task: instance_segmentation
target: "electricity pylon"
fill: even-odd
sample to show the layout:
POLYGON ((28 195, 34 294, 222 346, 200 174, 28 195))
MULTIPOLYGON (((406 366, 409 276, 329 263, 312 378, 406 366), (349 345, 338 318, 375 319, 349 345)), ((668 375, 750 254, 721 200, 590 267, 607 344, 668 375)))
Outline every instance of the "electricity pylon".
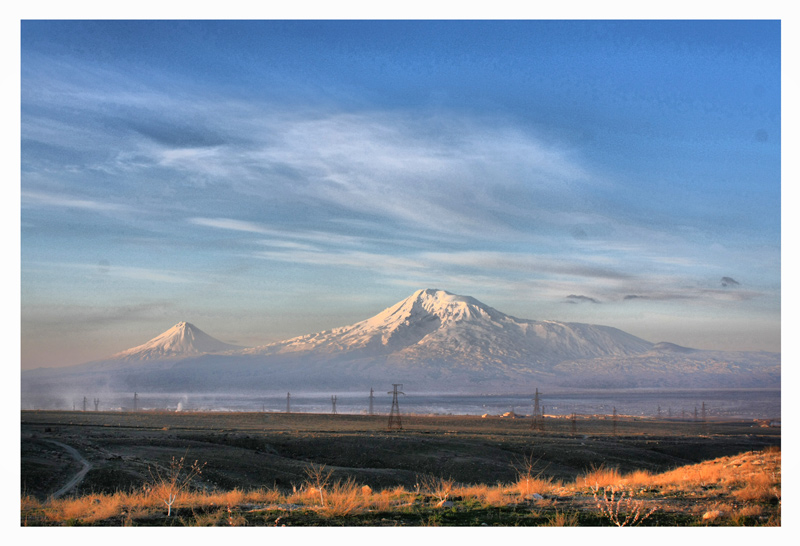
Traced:
POLYGON ((613 435, 616 436, 617 434, 617 423, 618 417, 616 408, 614 405, 613 410, 613 414, 612 418, 613 424, 613 435))
POLYGON ((400 394, 406 394, 398 390, 398 388, 402 388, 402 384, 393 384, 393 391, 386 393, 393 395, 392 405, 388 423, 388 430, 402 430, 402 424, 400 414, 398 396, 400 394))
POLYGON ((370 416, 374 414, 374 403, 373 405, 374 397, 374 392, 373 388, 370 389, 369 404, 369 414, 370 416))
POLYGON ((533 413, 531 425, 531 430, 536 430, 541 431, 543 427, 543 420, 542 411, 540 405, 539 393, 537 388, 535 393, 533 413))

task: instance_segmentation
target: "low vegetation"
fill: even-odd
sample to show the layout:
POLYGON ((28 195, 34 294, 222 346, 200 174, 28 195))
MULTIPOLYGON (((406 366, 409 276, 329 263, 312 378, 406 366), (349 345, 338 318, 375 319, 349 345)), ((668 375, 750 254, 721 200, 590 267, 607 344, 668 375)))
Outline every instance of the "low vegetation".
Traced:
POLYGON ((350 478, 340 479, 326 465, 308 464, 303 482, 284 488, 236 489, 224 491, 203 487, 200 463, 187 464, 185 458, 173 459, 171 467, 153 470, 150 482, 144 487, 122 492, 41 501, 24 494, 21 500, 21 524, 29 526, 88 525, 119 526, 270 526, 343 525, 352 526, 426 525, 638 526, 780 526, 781 492, 781 448, 767 448, 656 473, 639 470, 624 474, 611 467, 592 467, 572 482, 555 481, 534 471, 535 461, 528 459, 516 467, 517 479, 512 483, 484 484, 460 484, 448 477, 421 475, 413 490, 401 486, 375 490, 350 478))

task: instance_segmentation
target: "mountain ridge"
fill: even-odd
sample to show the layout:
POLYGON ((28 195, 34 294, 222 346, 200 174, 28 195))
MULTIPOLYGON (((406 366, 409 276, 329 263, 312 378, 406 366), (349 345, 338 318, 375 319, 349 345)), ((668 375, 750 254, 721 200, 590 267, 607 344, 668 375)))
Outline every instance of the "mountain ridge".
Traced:
POLYGON ((243 350, 243 354, 266 355, 319 351, 327 353, 340 352, 357 352, 364 356, 391 356, 421 361, 434 356, 440 359, 494 359, 504 356, 520 361, 535 361, 541 363, 558 359, 617 354, 622 355, 636 354, 650 349, 653 344, 612 327, 545 320, 519 319, 503 313, 469 296, 462 296, 438 289, 420 290, 372 317, 354 324, 243 350))
POLYGON ((383 383, 405 383, 416 386, 416 391, 465 393, 529 391, 537 387, 578 388, 722 388, 776 387, 780 385, 780 354, 696 350, 665 342, 655 344, 609 326, 517 318, 503 313, 469 296, 461 296, 437 289, 423 289, 360 322, 254 347, 239 347, 216 340, 192 324, 181 322, 147 342, 104 360, 60 369, 39 370, 22 373, 22 391, 80 389, 92 384, 116 391, 207 392, 235 392, 336 389, 341 391, 362 389, 383 383))

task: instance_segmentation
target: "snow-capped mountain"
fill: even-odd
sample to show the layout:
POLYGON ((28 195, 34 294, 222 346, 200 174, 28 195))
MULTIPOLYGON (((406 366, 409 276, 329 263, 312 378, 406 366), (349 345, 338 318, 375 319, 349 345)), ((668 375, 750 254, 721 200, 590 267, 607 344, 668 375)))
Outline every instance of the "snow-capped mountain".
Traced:
POLYGON ((207 334, 189 322, 180 322, 169 329, 146 343, 112 355, 109 360, 128 362, 173 359, 192 357, 241 349, 241 347, 220 341, 207 334))
POLYGON ((339 360, 344 356, 363 358, 384 357, 390 362, 431 362, 457 364, 467 367, 478 367, 526 364, 551 365, 565 359, 639 354, 652 348, 653 344, 614 328, 594 325, 518 319, 505 314, 471 297, 457 295, 438 289, 421 290, 372 317, 352 325, 243 350, 243 354, 260 355, 303 354, 314 353, 339 360))
POLYGON ((525 393, 537 387, 594 388, 668 387, 676 388, 779 387, 781 374, 780 354, 696 350, 665 342, 654 344, 612 327, 511 317, 470 297, 435 289, 420 290, 372 317, 354 324, 251 348, 243 348, 218 341, 189 323, 180 323, 145 344, 120 352, 105 360, 67 368, 23 371, 22 378, 23 393, 87 388, 90 384, 117 392, 278 392, 290 390, 316 391, 369 389, 373 385, 399 383, 414 385, 417 392, 484 393, 525 393))

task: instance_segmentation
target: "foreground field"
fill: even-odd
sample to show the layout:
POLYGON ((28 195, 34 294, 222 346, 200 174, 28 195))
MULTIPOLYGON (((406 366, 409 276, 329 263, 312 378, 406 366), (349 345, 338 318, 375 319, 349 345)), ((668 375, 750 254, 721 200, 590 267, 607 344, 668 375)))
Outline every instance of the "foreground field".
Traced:
POLYGON ((24 525, 371 525, 780 525, 780 430, 748 422, 707 423, 620 419, 615 430, 607 419, 585 418, 574 424, 566 419, 547 419, 544 431, 531 431, 529 421, 494 418, 404 416, 404 431, 386 432, 386 417, 297 414, 210 414, 63 412, 22 412, 22 491, 21 520, 24 525), (62 488, 81 471, 86 473, 70 490, 62 488), (73 447, 80 460, 64 448, 73 447))

